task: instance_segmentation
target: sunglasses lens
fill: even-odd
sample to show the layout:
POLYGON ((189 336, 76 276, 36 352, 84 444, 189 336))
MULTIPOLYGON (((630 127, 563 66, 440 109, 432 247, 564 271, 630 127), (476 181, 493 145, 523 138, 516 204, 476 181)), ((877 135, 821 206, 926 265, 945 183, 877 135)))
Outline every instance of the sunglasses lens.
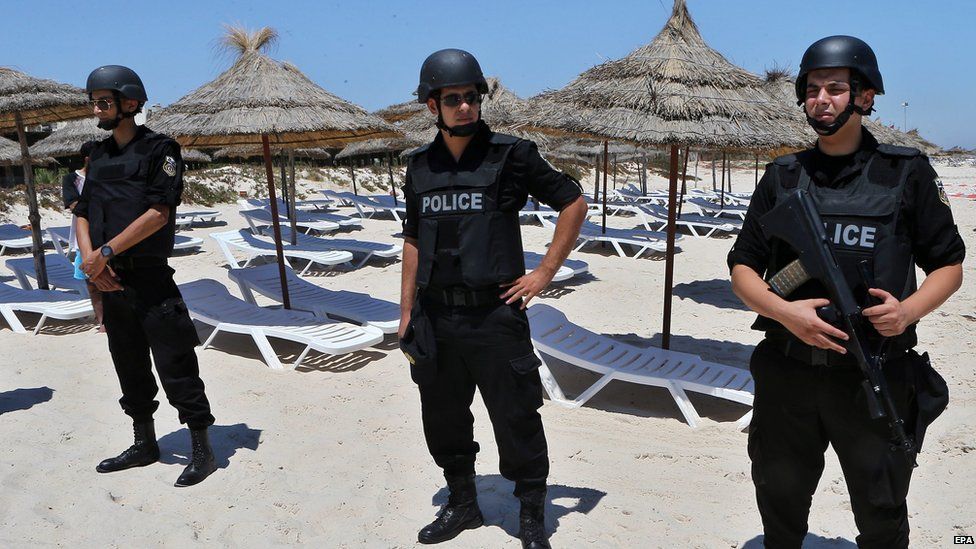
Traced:
POLYGON ((441 100, 442 104, 452 108, 460 106, 463 102, 469 105, 474 105, 480 103, 480 95, 476 92, 469 92, 463 95, 457 94, 450 94, 442 97, 441 100))

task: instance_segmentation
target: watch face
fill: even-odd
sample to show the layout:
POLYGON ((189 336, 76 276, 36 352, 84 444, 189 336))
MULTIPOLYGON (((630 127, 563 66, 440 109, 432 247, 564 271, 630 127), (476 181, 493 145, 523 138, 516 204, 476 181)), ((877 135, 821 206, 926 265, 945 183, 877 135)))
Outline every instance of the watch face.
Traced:
POLYGON ((106 246, 101 247, 100 252, 101 250, 101 255, 105 257, 110 257, 113 253, 110 247, 106 245, 106 246))

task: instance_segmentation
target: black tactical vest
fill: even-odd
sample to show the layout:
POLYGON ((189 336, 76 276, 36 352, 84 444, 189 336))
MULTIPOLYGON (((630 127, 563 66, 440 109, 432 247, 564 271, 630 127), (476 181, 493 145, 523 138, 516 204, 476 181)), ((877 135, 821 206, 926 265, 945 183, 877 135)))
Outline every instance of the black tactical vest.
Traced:
MULTIPOLYGON (((881 144, 864 166, 856 179, 839 188, 812 185, 810 176, 793 154, 778 158, 774 162, 788 170, 799 170, 796 187, 785 186, 777 170, 777 202, 799 189, 809 190, 824 223, 827 236, 831 241, 838 261, 848 283, 859 299, 863 299, 866 292, 857 265, 864 260, 868 260, 868 271, 874 275, 874 287, 883 288, 901 301, 917 290, 914 259, 910 234, 903 223, 900 229, 898 224, 906 181, 909 174, 910 159, 920 154, 919 150, 881 144), (871 167, 874 162, 889 162, 893 160, 900 164, 897 180, 883 182, 870 180, 871 167)), ((782 268, 784 260, 780 255, 782 243, 776 242, 773 248, 770 270, 782 268)), ((902 339, 911 340, 905 348, 914 346, 914 329, 908 329, 902 339)), ((776 272, 767 272, 768 277, 776 272)))
MULTIPOLYGON (((147 199, 147 188, 152 164, 159 161, 159 156, 165 145, 177 143, 168 137, 145 129, 139 134, 118 154, 110 155, 108 149, 114 145, 108 143, 109 138, 99 144, 92 152, 86 184, 91 186, 88 216, 92 246, 98 248, 119 234, 134 221, 147 211, 151 205, 147 199)), ((175 232, 175 206, 170 211, 168 224, 120 255, 127 257, 153 256, 167 258, 172 254, 175 232)))
POLYGON ((410 171, 419 211, 417 287, 462 285, 472 289, 481 289, 512 281, 525 274, 525 270, 518 211, 503 211, 499 209, 501 172, 509 153, 519 139, 508 135, 493 133, 484 159, 474 171, 434 171, 429 167, 427 146, 414 152, 410 159, 410 171))

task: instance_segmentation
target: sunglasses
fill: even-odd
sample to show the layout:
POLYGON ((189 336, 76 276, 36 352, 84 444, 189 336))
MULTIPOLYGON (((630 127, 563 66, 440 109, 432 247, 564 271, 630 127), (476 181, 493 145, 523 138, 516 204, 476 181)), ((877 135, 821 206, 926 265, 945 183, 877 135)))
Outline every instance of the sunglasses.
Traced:
POLYGON ((460 106, 462 102, 472 106, 481 103, 482 98, 480 93, 476 91, 471 91, 462 95, 456 93, 445 95, 441 97, 441 103, 445 106, 453 108, 460 106))
POLYGON ((90 100, 89 102, 90 108, 94 109, 96 107, 101 111, 106 111, 110 109, 114 104, 114 100, 110 99, 99 99, 95 100, 90 100))

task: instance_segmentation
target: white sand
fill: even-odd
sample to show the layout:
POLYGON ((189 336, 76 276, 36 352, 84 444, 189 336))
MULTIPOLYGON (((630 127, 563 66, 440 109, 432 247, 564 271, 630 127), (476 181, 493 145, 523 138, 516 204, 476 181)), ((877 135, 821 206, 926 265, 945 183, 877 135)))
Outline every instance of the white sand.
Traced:
MULTIPOLYGON (((311 354, 301 371, 271 372, 247 337, 222 334, 213 348, 197 353, 217 423, 211 433, 221 469, 201 485, 183 490, 171 486, 186 463, 190 439, 165 398, 155 418, 163 456, 161 464, 108 475, 96 474, 94 465, 131 444, 130 423, 118 407, 119 388, 103 335, 93 332, 91 323, 51 321, 39 336, 15 334, 1 325, 0 419, 0 547, 224 546, 415 547, 416 531, 433 518, 446 496, 439 471, 427 454, 420 425, 419 398, 394 341, 343 357, 311 354)), ((692 394, 705 422, 698 430, 687 427, 667 391, 615 382, 582 409, 568 410, 548 402, 542 407, 550 448, 551 470, 547 524, 554 547, 755 547, 761 527, 754 500, 745 436, 733 424, 746 407, 692 394)), ((930 429, 909 499, 915 547, 946 546, 954 534, 976 534, 972 487, 976 482, 976 384, 972 376, 973 337, 976 295, 972 262, 966 261, 964 289, 919 326, 920 348, 929 351, 953 394, 949 409, 930 429)), ((744 369, 760 334, 747 329, 754 317, 730 293, 725 258, 733 239, 686 239, 676 260, 672 347, 744 369)), ((553 305, 587 328, 646 346, 660 341, 664 261, 623 259, 592 248, 572 256, 589 262, 593 279, 553 287, 540 302, 553 305)), ((478 488, 487 526, 463 534, 443 547, 517 547, 517 503, 497 470, 497 452, 483 405, 475 399, 476 437, 480 444, 478 488)), ((830 452, 811 515, 809 547, 851 547, 856 531, 837 459, 830 452)), ((331 288, 352 289, 396 302, 399 295, 399 263, 373 263, 353 272, 322 273, 309 279, 331 288)), ((173 258, 179 282, 209 277, 229 285, 225 263, 212 239, 206 238, 203 252, 173 258)), ((959 197, 951 203, 964 239, 973 250, 976 203, 959 197)), ((370 220, 351 236, 392 243, 399 226, 391 220, 370 220)), ((948 191, 976 184, 976 167, 939 167, 948 191)), ((555 364, 554 372, 568 393, 592 381, 593 377, 555 364)), ((536 226, 523 226, 526 249, 542 251, 552 233, 536 226)), ((223 205, 225 226, 191 230, 193 236, 245 226, 233 205, 223 205)), ((735 191, 752 188, 752 170, 735 172, 735 191)), ((294 360, 301 347, 275 341, 282 361, 294 360)), ((634 227, 634 218, 610 218, 614 227, 634 227)), ((48 224, 64 224, 55 212, 43 212, 48 224)), ((14 209, 13 221, 26 223, 22 208, 14 209)), ((0 280, 13 283, 8 271, 0 269, 0 280)), ((38 317, 25 314, 25 324, 32 325, 38 317)), ((307 188, 324 187, 324 183, 304 182, 307 188)))

